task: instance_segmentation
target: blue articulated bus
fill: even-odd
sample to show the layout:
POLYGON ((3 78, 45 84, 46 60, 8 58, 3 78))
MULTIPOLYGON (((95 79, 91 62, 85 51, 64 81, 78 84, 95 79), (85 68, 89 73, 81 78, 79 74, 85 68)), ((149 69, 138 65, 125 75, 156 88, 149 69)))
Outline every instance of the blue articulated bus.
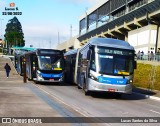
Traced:
POLYGON ((120 40, 108 38, 94 38, 90 40, 90 41, 77 51, 76 57, 75 72, 75 83, 79 86, 77 87, 84 89, 86 96, 89 92, 93 91, 97 91, 112 92, 122 95, 123 93, 130 94, 132 93, 132 86, 134 73, 134 69, 136 69, 135 52, 134 48, 127 42, 120 40))
POLYGON ((64 56, 62 51, 50 49, 37 49, 37 50, 29 52, 25 54, 26 62, 26 74, 29 80, 33 80, 38 83, 39 82, 63 82, 64 78, 64 56))
POLYGON ((79 49, 73 49, 75 50, 71 50, 67 52, 64 54, 65 60, 65 82, 70 83, 74 83, 75 81, 74 77, 75 75, 75 66, 76 62, 77 50, 79 49))
POLYGON ((25 53, 31 51, 35 50, 35 48, 21 47, 13 47, 12 49, 14 53, 14 65, 18 73, 18 74, 23 75, 23 63, 24 65, 23 59, 25 55, 25 53))
POLYGON ((20 54, 22 55, 18 55, 16 58, 16 69, 19 75, 20 74, 22 77, 24 73, 24 60, 23 60, 25 56, 24 54, 20 54))

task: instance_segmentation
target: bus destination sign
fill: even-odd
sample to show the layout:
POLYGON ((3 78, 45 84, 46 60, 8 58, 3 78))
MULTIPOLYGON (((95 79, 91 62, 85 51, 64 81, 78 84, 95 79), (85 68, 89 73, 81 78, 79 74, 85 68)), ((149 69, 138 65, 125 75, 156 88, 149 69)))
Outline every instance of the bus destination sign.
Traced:
POLYGON ((40 54, 61 54, 61 52, 60 51, 56 51, 46 50, 40 50, 40 54))
POLYGON ((102 48, 98 48, 98 53, 104 53, 118 55, 133 55, 133 52, 124 50, 112 49, 102 48))

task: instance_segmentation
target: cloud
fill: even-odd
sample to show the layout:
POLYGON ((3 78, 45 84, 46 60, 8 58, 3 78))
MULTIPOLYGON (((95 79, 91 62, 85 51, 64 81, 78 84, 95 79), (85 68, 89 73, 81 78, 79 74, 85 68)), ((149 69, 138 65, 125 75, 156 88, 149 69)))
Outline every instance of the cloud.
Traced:
POLYGON ((64 36, 68 36, 70 33, 70 27, 62 24, 53 24, 55 23, 49 24, 42 23, 40 24, 36 24, 24 25, 23 27, 23 31, 26 36, 43 36, 41 37, 47 36, 45 37, 56 35, 58 34, 58 32, 64 35, 64 36), (32 34, 31 32, 32 30, 32 34))
POLYGON ((92 6, 93 5, 99 1, 100 0, 58 0, 61 1, 64 3, 68 3, 77 4, 86 4, 87 5, 88 4, 92 6))
POLYGON ((6 1, 4 0, 0 0, 0 9, 4 9, 4 8, 6 5, 6 1))
MULTIPOLYGON (((68 26, 61 24, 62 25, 56 24, 50 24, 43 23, 39 24, 32 24, 24 25, 22 29, 23 29, 23 31, 26 43, 25 46, 30 47, 28 46, 33 45, 33 47, 46 48, 55 48, 58 43, 58 39, 60 43, 61 43, 69 39, 70 37, 70 26, 68 26)), ((75 28, 71 29, 73 30, 72 35, 74 36, 75 34, 77 35, 78 33, 75 33, 75 28)))

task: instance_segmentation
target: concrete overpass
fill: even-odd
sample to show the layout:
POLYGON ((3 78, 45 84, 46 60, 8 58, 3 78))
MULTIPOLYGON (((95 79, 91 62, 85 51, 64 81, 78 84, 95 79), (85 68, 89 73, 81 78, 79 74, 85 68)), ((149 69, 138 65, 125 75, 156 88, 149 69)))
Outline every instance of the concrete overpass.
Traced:
POLYGON ((155 45, 155 52, 157 52, 157 49, 160 48, 160 43, 158 42, 160 39, 159 29, 160 25, 160 0, 121 0, 117 1, 113 0, 106 0, 101 3, 101 4, 97 5, 97 7, 92 8, 85 13, 85 14, 81 16, 79 24, 80 25, 78 41, 79 40, 81 46, 88 42, 88 40, 92 38, 93 37, 106 37, 119 39, 128 41, 128 33, 131 31, 150 25, 156 25, 156 41, 154 47, 155 45), (108 12, 106 7, 109 7, 108 12), (96 27, 94 28, 92 30, 92 27, 96 27))

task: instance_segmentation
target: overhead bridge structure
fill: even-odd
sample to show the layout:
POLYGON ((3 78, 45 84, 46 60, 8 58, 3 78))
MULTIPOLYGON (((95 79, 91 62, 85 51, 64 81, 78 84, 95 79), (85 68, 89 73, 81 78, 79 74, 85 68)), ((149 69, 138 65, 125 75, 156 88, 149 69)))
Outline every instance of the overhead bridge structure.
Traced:
MULTIPOLYGON (((160 19, 160 0, 103 0, 103 2, 96 5, 95 7, 91 8, 85 12, 85 14, 80 17, 79 26, 79 35, 78 39, 80 42, 81 46, 88 42, 88 40, 92 38, 93 37, 106 37, 119 39, 128 41, 128 34, 129 32, 149 25, 153 25, 156 26, 156 38, 155 43, 153 49, 155 48, 155 52, 157 52, 158 46, 158 40, 160 39, 159 35, 160 19)), ((151 46, 147 47, 150 48, 151 46)))

